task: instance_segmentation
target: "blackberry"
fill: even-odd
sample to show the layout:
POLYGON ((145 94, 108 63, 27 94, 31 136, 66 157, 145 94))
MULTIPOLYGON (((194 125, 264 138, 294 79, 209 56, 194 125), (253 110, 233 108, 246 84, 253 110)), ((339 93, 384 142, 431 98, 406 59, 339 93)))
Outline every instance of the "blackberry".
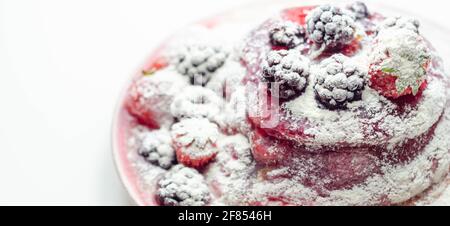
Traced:
POLYGON ((366 73, 361 70, 358 66, 350 62, 349 58, 341 54, 336 54, 322 62, 319 66, 316 76, 314 88, 316 96, 320 103, 321 103, 330 109, 344 109, 347 107, 347 103, 353 101, 360 100, 365 84, 366 73))
POLYGON ((359 20, 363 19, 368 18, 370 14, 369 13, 368 9, 365 3, 357 1, 358 2, 354 2, 347 6, 349 7, 346 8, 352 12, 357 20, 359 20))
POLYGON ((313 10, 307 17, 307 31, 311 40, 318 45, 322 46, 324 45, 331 48, 350 43, 354 39, 355 29, 355 22, 351 15, 348 14, 338 7, 329 5, 322 5, 313 10))
POLYGON ((213 73, 217 70, 223 66, 229 54, 222 47, 218 46, 209 45, 203 44, 188 44, 183 46, 182 46, 174 57, 174 63, 176 68, 178 72, 189 77, 192 84, 197 85, 205 85, 210 79, 213 73))
POLYGON ((266 59, 262 64, 262 81, 272 83, 269 85, 278 84, 279 86, 279 93, 272 93, 272 96, 287 100, 300 95, 305 89, 307 85, 307 80, 309 76, 309 60, 301 55, 299 51, 293 50, 278 50, 269 52, 266 59))
POLYGON ((145 160, 164 169, 169 169, 176 161, 175 152, 171 145, 172 143, 171 134, 166 130, 158 130, 156 131, 146 132, 142 138, 141 144, 138 150, 139 155, 145 158, 145 160))
POLYGON ((204 178, 197 170, 180 165, 176 165, 164 175, 162 179, 158 183, 158 188, 156 192, 157 199, 161 205, 168 206, 204 206, 210 203, 211 197, 210 192, 204 178))
POLYGON ((276 46, 280 46, 289 48, 294 48, 297 46, 306 42, 306 33, 305 29, 301 26, 295 23, 288 21, 280 22, 274 25, 274 26, 269 32, 272 45, 276 46))
POLYGON ((407 29, 419 34, 420 22, 416 19, 405 17, 397 16, 399 17, 391 17, 384 20, 379 30, 384 29, 394 28, 401 29, 407 29))

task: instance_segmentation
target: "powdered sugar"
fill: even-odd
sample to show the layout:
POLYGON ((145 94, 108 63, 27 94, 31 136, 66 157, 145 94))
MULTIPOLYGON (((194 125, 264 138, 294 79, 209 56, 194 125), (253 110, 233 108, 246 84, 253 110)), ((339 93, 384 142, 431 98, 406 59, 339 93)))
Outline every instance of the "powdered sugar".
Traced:
POLYGON ((386 196, 391 203, 399 203, 404 202, 426 190, 431 185, 438 183, 444 179, 448 173, 450 160, 448 151, 450 148, 450 143, 446 136, 450 131, 449 113, 447 110, 445 118, 436 129, 434 138, 427 146, 422 154, 408 164, 397 166, 390 166, 384 167, 382 175, 377 175, 369 179, 365 185, 359 186, 347 191, 338 191, 333 193, 332 196, 338 197, 349 197, 354 192, 365 195, 357 196, 352 196, 355 198, 360 196, 360 199, 351 200, 353 204, 365 205, 369 205, 371 202, 375 204, 378 200, 367 201, 366 199, 361 199, 362 196, 369 198, 386 196))
MULTIPOLYGON (((146 135, 150 130, 143 126, 136 126, 129 132, 128 147, 128 151, 127 156, 130 162, 132 167, 136 170, 136 175, 140 178, 138 186, 146 192, 151 193, 155 192, 155 187, 157 183, 157 178, 158 178, 167 171, 160 167, 153 164, 149 164, 143 157, 138 154, 138 150, 142 144, 142 141, 146 135)), ((152 200, 153 196, 149 199, 152 200)))
POLYGON ((272 92, 273 96, 283 99, 289 99, 298 96, 305 88, 307 84, 307 80, 310 73, 309 68, 309 59, 301 55, 298 50, 281 50, 277 51, 272 51, 267 54, 267 58, 262 64, 262 68, 263 72, 260 79, 266 82, 275 82, 271 85, 279 85, 279 93, 272 92))
MULTIPOLYGON (((382 203, 402 203, 415 196, 420 194, 432 185, 439 183, 447 176, 450 160, 448 153, 450 146, 450 141, 445 137, 450 131, 450 122, 448 119, 449 113, 447 112, 446 117, 436 129, 436 136, 429 144, 420 155, 410 162, 404 165, 395 166, 387 165, 383 167, 381 172, 374 175, 361 184, 348 189, 342 189, 329 192, 325 195, 318 193, 314 189, 300 185, 295 178, 266 180, 261 180, 257 178, 253 178, 247 185, 253 185, 247 191, 245 202, 259 202, 263 204, 276 205, 281 204, 272 202, 266 197, 280 197, 288 203, 294 203, 306 205, 376 205, 382 203)), ((281 169, 281 175, 285 174, 286 169, 281 169)))
POLYGON ((280 22, 272 27, 270 31, 270 36, 272 44, 278 46, 283 46, 291 48, 293 48, 297 46, 306 42, 305 32, 306 34, 305 28, 302 27, 295 23, 288 21, 286 22, 280 22))
POLYGON ((450 204, 450 176, 447 176, 447 178, 441 182, 432 186, 432 187, 407 204, 414 205, 423 206, 427 205, 440 206, 449 206, 450 204))
POLYGON ((246 95, 246 90, 244 86, 236 86, 233 88, 237 89, 231 94, 230 99, 225 105, 224 111, 220 114, 215 117, 214 121, 218 123, 225 132, 229 134, 240 133, 247 134, 248 131, 250 131, 250 125, 247 120, 247 107, 248 101, 246 95))
POLYGON ((140 147, 138 149, 138 153, 151 163, 161 167, 165 169, 169 169, 176 160, 175 157, 175 152, 172 146, 172 140, 169 131, 165 129, 144 133, 143 136, 140 147))
POLYGON ((132 100, 134 114, 142 117, 149 113, 151 113, 160 126, 168 128, 173 122, 173 118, 170 114, 170 106, 175 96, 183 88, 188 85, 187 79, 177 73, 173 68, 169 67, 153 74, 140 77, 132 86, 129 92, 129 95, 132 100))
POLYGON ((215 204, 237 204, 241 203, 243 197, 247 191, 244 188, 250 180, 250 173, 254 170, 255 164, 251 156, 250 145, 246 137, 238 134, 239 135, 227 136, 218 141, 219 152, 216 158, 216 162, 212 163, 205 173, 206 180, 211 184, 213 184, 215 192, 219 197, 215 204))
MULTIPOLYGON (((219 96, 228 95, 228 96, 235 92, 235 89, 241 85, 243 79, 246 74, 246 70, 238 61, 234 60, 229 60, 223 67, 219 69, 216 73, 211 79, 205 87, 212 90, 219 96)), ((225 97, 227 99, 229 98, 225 97)))
MULTIPOLYGON (((314 144, 332 145, 337 142, 344 142, 356 144, 378 144, 381 140, 385 140, 393 146, 398 143, 407 138, 412 138, 427 131, 431 126, 437 122, 443 111, 447 96, 443 81, 437 78, 429 78, 429 86, 425 91, 421 100, 417 105, 418 110, 413 107, 407 108, 399 116, 398 107, 396 104, 380 95, 374 90, 368 87, 362 92, 362 100, 348 104, 348 110, 342 111, 330 111, 319 107, 314 100, 314 93, 312 87, 307 87, 305 94, 283 106, 290 114, 285 117, 302 118, 307 118, 311 126, 304 132, 314 137, 314 144), (377 124, 377 129, 366 125, 374 125, 377 124)), ((370 48, 365 47, 358 55, 352 57, 352 61, 358 63, 357 66, 367 71, 369 67, 370 58, 370 48)), ((310 80, 315 80, 318 73, 313 70, 320 70, 319 66, 313 65, 310 80)), ((392 39, 398 42, 400 39, 392 39)), ((399 46, 400 44, 391 44, 399 46)))
POLYGON ((378 70, 394 74, 397 78, 395 82, 397 92, 402 93, 411 86, 413 95, 417 94, 420 86, 426 78, 426 66, 430 60, 430 56, 429 51, 423 38, 413 31, 405 28, 398 28, 394 27, 389 29, 382 29, 375 40, 375 43, 371 52, 371 61, 374 65, 372 70, 378 70))
POLYGON ((173 64, 178 72, 189 77, 192 83, 202 85, 206 84, 210 79, 213 73, 218 69, 223 66, 228 56, 228 52, 220 46, 209 45, 204 43, 197 43, 193 44, 185 45, 179 47, 177 52, 172 58, 173 64))
POLYGON ((396 17, 391 17, 384 20, 381 24, 379 28, 379 30, 383 30, 392 28, 393 29, 397 30, 402 29, 406 29, 412 31, 416 33, 419 33, 420 22, 416 19, 412 18, 398 16, 396 17))
POLYGON ((216 95, 212 90, 199 86, 188 86, 179 93, 174 99, 171 105, 170 109, 173 116, 180 119, 185 118, 195 118, 202 117, 206 118, 211 119, 220 113, 221 109, 223 105, 223 100, 216 95))
POLYGON ((173 125, 172 130, 172 136, 176 142, 184 146, 194 145, 203 148, 209 143, 215 143, 219 137, 219 133, 218 126, 210 122, 209 120, 200 118, 194 118, 190 119, 185 119, 180 122, 173 125))
POLYGON ((206 184, 202 175, 195 170, 181 165, 177 165, 168 172, 165 175, 158 183, 159 187, 157 190, 157 194, 159 197, 161 204, 168 206, 201 206, 205 205, 209 203, 211 198, 209 190, 206 184))
POLYGON ((365 19, 365 18, 369 17, 370 14, 366 5, 362 2, 356 1, 358 2, 354 2, 348 5, 347 8, 354 16, 357 20, 365 19))
POLYGON ((367 74, 355 64, 350 62, 348 58, 341 54, 336 54, 321 63, 320 67, 321 71, 317 71, 314 87, 316 93, 319 100, 328 107, 332 109, 341 107, 345 108, 348 102, 361 99, 360 98, 366 82, 367 74))
POLYGON ((316 43, 320 45, 324 44, 324 45, 328 46, 333 47, 340 44, 346 44, 352 40, 355 32, 355 23, 354 19, 340 8, 336 6, 327 5, 323 5, 315 9, 308 15, 307 20, 307 29, 311 39, 316 43))

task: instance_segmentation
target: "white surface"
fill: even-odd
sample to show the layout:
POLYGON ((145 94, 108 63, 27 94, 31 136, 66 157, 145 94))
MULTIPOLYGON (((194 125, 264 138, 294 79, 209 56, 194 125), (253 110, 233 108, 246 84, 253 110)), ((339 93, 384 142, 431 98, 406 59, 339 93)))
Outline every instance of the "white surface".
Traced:
MULTIPOLYGON (((252 0, 71 0, 0 0, 0 204, 13 205, 126 205, 131 204, 115 172, 110 149, 110 129, 114 107, 125 82, 159 42, 173 31, 185 24, 252 0)), ((385 2, 433 20, 450 29, 448 7, 446 1, 431 0, 421 1, 394 0, 385 2)))

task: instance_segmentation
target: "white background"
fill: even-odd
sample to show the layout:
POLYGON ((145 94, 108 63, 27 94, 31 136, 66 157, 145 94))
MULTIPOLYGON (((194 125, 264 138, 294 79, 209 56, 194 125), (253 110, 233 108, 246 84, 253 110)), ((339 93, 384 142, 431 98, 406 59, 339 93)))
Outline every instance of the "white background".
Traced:
MULTIPOLYGON (((110 145, 110 130, 114 107, 123 86, 129 77, 149 54, 152 49, 170 33, 188 23, 250 1, 245 0, 38 0, 0 0, 0 205, 127 205, 131 204, 115 172, 110 145)), ((402 0, 392 0, 384 2, 420 15, 450 28, 450 15, 447 1, 437 0, 418 1, 402 0)))

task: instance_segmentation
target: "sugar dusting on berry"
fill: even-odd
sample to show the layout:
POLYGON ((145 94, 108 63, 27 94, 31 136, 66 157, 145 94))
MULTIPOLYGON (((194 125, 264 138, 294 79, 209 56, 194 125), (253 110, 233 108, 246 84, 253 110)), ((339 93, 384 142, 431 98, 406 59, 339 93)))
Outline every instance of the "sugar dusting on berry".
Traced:
POLYGON ((279 93, 272 93, 272 95, 281 99, 290 99, 298 96, 303 92, 307 85, 307 80, 309 76, 309 59, 302 56, 298 50, 281 50, 277 51, 273 51, 269 52, 266 59, 262 64, 263 72, 260 78, 265 82, 269 82, 273 85, 279 85, 279 93))
POLYGON ((189 86, 181 90, 179 94, 175 96, 170 108, 173 116, 179 119, 188 118, 207 118, 211 119, 221 112, 221 109, 223 105, 223 100, 215 94, 212 90, 199 86, 189 86))
POLYGON ((221 151, 219 153, 216 158, 216 162, 210 165, 205 174, 207 181, 211 184, 215 185, 215 193, 219 194, 219 198, 216 202, 216 204, 225 203, 229 205, 231 204, 240 205, 247 191, 245 188, 250 180, 251 173, 255 168, 255 163, 251 155, 249 140, 244 136, 239 134, 237 135, 227 136, 219 140, 218 145, 221 151))
POLYGON ((192 84, 204 85, 210 80, 213 73, 221 67, 222 67, 226 60, 228 56, 228 52, 220 46, 209 45, 204 43, 191 43, 179 47, 179 51, 173 57, 174 64, 178 72, 189 77, 192 84))
POLYGON ((270 38, 273 45, 278 46, 290 48, 294 48, 300 44, 304 44, 306 41, 305 32, 306 34, 305 28, 304 28, 297 24, 293 22, 288 21, 286 22, 281 22, 275 25, 274 26, 270 31, 270 38))
POLYGON ((319 101, 327 107, 331 109, 338 108, 345 108, 348 102, 356 101, 361 99, 362 91, 364 88, 366 81, 367 75, 364 69, 360 69, 355 63, 349 62, 350 60, 342 54, 336 54, 331 57, 323 61, 320 66, 321 70, 317 71, 314 88, 319 101))
POLYGON ((132 114, 138 118, 141 122, 154 127, 169 127, 173 122, 173 118, 170 114, 170 106, 174 98, 181 88, 182 89, 188 85, 187 80, 180 75, 171 67, 169 67, 150 75, 146 75, 139 78, 134 82, 129 92, 129 99, 127 105, 132 114))
POLYGON ((387 29, 392 28, 397 30, 402 29, 406 29, 412 31, 416 33, 419 33, 420 22, 416 19, 407 17, 398 16, 396 17, 390 17, 383 21, 379 27, 378 29, 387 29))
MULTIPOLYGON (((378 143, 380 139, 384 140, 393 145, 409 137, 414 137, 424 132, 437 122, 442 114, 446 100, 445 82, 437 78, 430 78, 429 86, 425 91, 415 110, 412 105, 400 113, 397 104, 380 95, 374 89, 366 88, 362 93, 361 100, 348 104, 348 110, 340 111, 331 111, 320 107, 313 101, 314 97, 314 92, 312 87, 307 87, 305 94, 294 100, 284 105, 285 110, 291 113, 286 117, 294 117, 307 118, 312 125, 316 125, 305 132, 314 137, 315 143, 332 144, 341 142, 350 143, 378 143), (379 125, 376 129, 366 126, 375 124, 379 125)), ((359 54, 352 58, 352 62, 356 63, 358 68, 361 68, 367 71, 371 62, 370 47, 364 47, 359 54)), ((321 70, 320 64, 312 65, 312 71, 310 79, 314 81, 321 70)), ((397 42, 403 41, 396 38, 397 42)), ((396 45, 401 47, 401 42, 396 45)), ((414 70, 412 68, 405 70, 414 70)), ((439 68, 435 70, 443 70, 439 68)))
POLYGON ((173 125, 172 130, 172 136, 176 146, 184 147, 190 156, 197 157, 201 157, 206 155, 210 155, 216 151, 214 147, 220 135, 218 126, 212 123, 208 120, 203 118, 194 118, 190 119, 185 119, 180 122, 173 125))
POLYGON ((335 47, 339 45, 346 44, 352 41, 354 37, 355 31, 355 22, 353 18, 346 12, 341 8, 336 6, 328 5, 322 5, 313 10, 307 17, 307 30, 311 38, 316 44, 320 45, 324 45, 328 47, 335 47))
POLYGON ((159 199, 160 204, 168 206, 203 206, 209 204, 211 198, 209 189, 207 185, 204 180, 204 177, 195 170, 181 165, 177 165, 167 172, 164 176, 158 183, 157 195, 159 199))
MULTIPOLYGON (((404 165, 397 166, 393 165, 384 166, 381 173, 369 178, 362 184, 349 189, 336 190, 328 193, 325 197, 310 188, 299 186, 293 179, 277 180, 275 185, 267 182, 257 185, 261 197, 265 197, 269 194, 279 196, 286 194, 302 194, 297 196, 285 197, 292 200, 314 200, 314 202, 304 204, 325 205, 364 205, 379 204, 384 197, 390 203, 401 203, 406 201, 410 198, 420 194, 434 184, 440 183, 448 172, 450 142, 444 138, 450 131, 447 111, 441 118, 442 113, 446 107, 447 97, 445 86, 445 81, 436 78, 432 78, 420 101, 415 108, 411 106, 406 109, 407 113, 400 117, 396 114, 398 106, 369 88, 363 91, 361 101, 357 101, 348 105, 349 109, 345 111, 332 111, 320 107, 313 101, 314 95, 312 87, 308 87, 303 95, 284 105, 285 110, 291 113, 286 117, 294 117, 307 118, 314 127, 304 131, 314 137, 315 143, 334 144, 341 142, 350 143, 366 142, 370 140, 378 142, 389 133, 387 142, 391 148, 407 139, 424 133, 434 124, 439 122, 435 132, 435 136, 425 148, 423 152, 413 160, 404 165), (366 125, 377 124, 378 128, 371 128, 366 125), (281 189, 284 193, 271 194, 281 189), (439 165, 435 170, 432 165, 439 165)), ((370 62, 368 49, 364 49, 354 58, 361 68, 368 68, 370 62)), ((311 72, 310 79, 314 80, 317 73, 311 72)), ((318 69, 316 66, 312 66, 312 70, 318 69)), ((396 39, 399 42, 403 40, 396 39)), ((397 46, 401 46, 400 42, 397 46)))
POLYGON ((251 130, 251 126, 247 120, 247 104, 246 91, 245 87, 241 86, 236 86, 234 92, 230 95, 229 99, 230 100, 226 102, 223 113, 217 115, 214 120, 221 128, 225 133, 230 134, 234 134, 238 133, 247 134, 247 132, 251 130))
POLYGON ((172 142, 171 137, 169 131, 164 129, 153 131, 144 133, 141 143, 140 147, 138 149, 138 153, 151 163, 161 167, 161 168, 168 169, 174 164, 175 160, 175 152, 172 146, 172 142))
POLYGON ((354 15, 354 17, 358 20, 368 18, 370 14, 366 5, 365 4, 365 3, 357 1, 352 3, 347 6, 347 9, 351 11, 354 15))
POLYGON ((246 74, 245 68, 236 60, 230 60, 221 68, 217 72, 211 79, 205 87, 212 90, 219 96, 229 95, 234 93, 235 89, 241 85, 243 79, 246 74))
POLYGON ((402 94, 409 88, 413 89, 411 94, 416 95, 419 91, 420 86, 426 79, 427 72, 426 68, 430 59, 429 51, 423 38, 416 33, 406 28, 393 28, 389 29, 381 30, 374 42, 375 42, 370 56, 373 63, 371 70, 378 70, 383 72, 390 73, 396 77, 395 86, 397 93, 402 94))

